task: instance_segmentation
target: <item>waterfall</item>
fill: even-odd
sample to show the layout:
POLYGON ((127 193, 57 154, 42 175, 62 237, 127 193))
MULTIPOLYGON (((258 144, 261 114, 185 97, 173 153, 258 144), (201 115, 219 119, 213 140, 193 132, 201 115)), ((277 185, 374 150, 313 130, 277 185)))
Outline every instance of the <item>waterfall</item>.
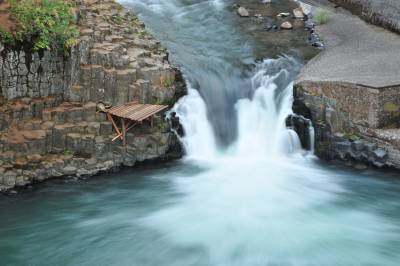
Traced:
POLYGON ((187 158, 200 160, 208 158, 209 159, 214 159, 217 154, 216 143, 213 131, 207 116, 207 108, 199 93, 188 84, 188 94, 179 100, 170 112, 171 113, 176 113, 180 121, 184 128, 184 136, 182 137, 178 136, 184 147, 186 152, 187 158))
POLYGON ((177 103, 172 110, 179 118, 185 132, 185 136, 181 138, 187 158, 206 160, 216 160, 217 156, 254 157, 261 157, 270 158, 289 155, 301 151, 301 145, 297 133, 292 129, 286 127, 285 120, 292 113, 293 93, 293 86, 289 71, 279 65, 295 64, 295 60, 285 57, 275 59, 267 59, 258 65, 249 81, 251 95, 247 98, 241 98, 236 101, 234 114, 237 122, 237 140, 224 149, 217 147, 214 130, 207 116, 212 116, 212 113, 207 113, 207 107, 199 93, 189 85, 188 94, 177 103))

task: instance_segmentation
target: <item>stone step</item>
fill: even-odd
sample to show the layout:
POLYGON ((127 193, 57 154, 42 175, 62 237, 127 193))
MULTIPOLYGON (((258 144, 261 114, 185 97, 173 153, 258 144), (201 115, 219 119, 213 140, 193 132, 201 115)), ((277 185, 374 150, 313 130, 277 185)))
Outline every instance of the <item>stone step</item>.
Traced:
POLYGON ((75 153, 87 154, 87 155, 95 153, 95 134, 86 134, 72 133, 68 133, 66 137, 66 149, 67 149, 74 152, 75 153))
POLYGON ((74 123, 82 121, 95 121, 96 117, 96 103, 92 102, 84 103, 65 102, 60 105, 54 108, 50 108, 43 111, 42 118, 45 121, 53 121, 57 124, 70 123, 74 123))
POLYGON ((39 154, 46 154, 49 150, 50 146, 51 131, 41 130, 19 130, 15 128, 6 132, 0 134, 0 159, 11 159, 14 158, 20 154, 22 155, 39 154), (9 152, 15 154, 10 158, 10 154, 6 154, 9 152))
POLYGON ((99 65, 81 65, 81 73, 79 78, 80 82, 80 86, 74 86, 71 91, 71 100, 78 101, 95 100, 98 102, 108 102, 114 105, 125 103, 134 99, 133 85, 137 78, 137 70, 129 67, 123 69, 109 68, 99 65))
POLYGON ((43 111, 47 108, 51 108, 56 106, 60 103, 59 99, 52 97, 47 97, 45 98, 20 98, 11 100, 0 106, 0 131, 3 131, 10 127, 15 125, 24 124, 21 122, 28 120, 37 118, 38 119, 42 117, 43 111))

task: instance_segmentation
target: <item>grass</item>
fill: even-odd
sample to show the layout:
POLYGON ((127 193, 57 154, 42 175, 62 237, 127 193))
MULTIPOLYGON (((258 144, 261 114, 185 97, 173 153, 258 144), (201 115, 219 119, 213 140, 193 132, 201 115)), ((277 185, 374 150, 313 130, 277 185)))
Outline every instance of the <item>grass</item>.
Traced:
POLYGON ((15 21, 17 26, 13 32, 8 32, 4 30, 0 30, 0 40, 4 43, 9 44, 26 43, 30 43, 33 51, 46 50, 58 50, 67 53, 71 47, 78 43, 79 32, 76 26, 76 18, 73 11, 76 6, 75 1, 71 0, 8 0, 10 7, 10 13, 11 19, 15 21))
POLYGON ((325 24, 329 21, 329 17, 330 17, 329 11, 326 10, 321 8, 318 8, 315 13, 314 16, 314 20, 317 25, 321 25, 325 24))

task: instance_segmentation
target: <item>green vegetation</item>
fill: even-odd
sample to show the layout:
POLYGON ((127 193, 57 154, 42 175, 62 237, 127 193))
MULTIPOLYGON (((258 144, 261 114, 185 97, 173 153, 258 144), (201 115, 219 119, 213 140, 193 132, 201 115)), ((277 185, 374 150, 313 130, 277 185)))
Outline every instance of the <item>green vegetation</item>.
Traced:
POLYGON ((175 80, 174 79, 174 78, 167 77, 162 79, 161 80, 161 85, 166 88, 168 88, 174 85, 175 80))
POLYGON ((328 11, 324 9, 320 8, 318 9, 317 9, 314 15, 314 20, 317 25, 321 25, 326 24, 329 20, 329 15, 330 17, 329 11, 328 11))
POLYGON ((75 45, 78 41, 79 32, 75 24, 76 20, 75 16, 73 12, 75 5, 75 1, 57 0, 8 0, 10 7, 10 12, 11 18, 15 21, 17 26, 15 32, 7 32, 4 30, 0 30, 0 38, 2 42, 10 44, 23 43, 31 43, 33 51, 37 51, 45 49, 62 51, 67 54, 70 48, 75 45))
POLYGON ((66 149, 63 151, 63 155, 66 156, 70 156, 74 155, 74 152, 70 150, 66 149))

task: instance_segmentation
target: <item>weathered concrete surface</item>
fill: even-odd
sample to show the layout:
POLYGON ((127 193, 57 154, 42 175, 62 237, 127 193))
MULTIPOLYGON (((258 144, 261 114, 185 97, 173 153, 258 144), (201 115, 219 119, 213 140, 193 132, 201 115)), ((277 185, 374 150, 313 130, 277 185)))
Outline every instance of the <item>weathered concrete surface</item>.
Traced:
POLYGON ((295 98, 294 111, 312 120, 316 131, 316 151, 319 156, 328 159, 338 159, 358 164, 372 165, 378 167, 389 167, 400 168, 400 36, 387 30, 368 24, 342 8, 336 8, 326 0, 306 0, 303 1, 331 11, 330 19, 326 25, 316 27, 317 31, 328 47, 306 65, 295 84, 295 98))
POLYGON ((386 28, 400 33, 400 1, 396 0, 330 0, 344 7, 349 10, 353 13, 359 16, 363 19, 373 24, 385 27, 386 28))
POLYGON ((317 1, 303 1, 317 4, 330 11, 330 18, 327 24, 316 27, 317 31, 324 41, 328 48, 313 59, 305 66, 297 81, 298 83, 304 81, 330 81, 351 83, 375 88, 400 85, 400 36, 389 31, 369 24, 342 8, 334 8, 332 4, 326 1, 317 1))

